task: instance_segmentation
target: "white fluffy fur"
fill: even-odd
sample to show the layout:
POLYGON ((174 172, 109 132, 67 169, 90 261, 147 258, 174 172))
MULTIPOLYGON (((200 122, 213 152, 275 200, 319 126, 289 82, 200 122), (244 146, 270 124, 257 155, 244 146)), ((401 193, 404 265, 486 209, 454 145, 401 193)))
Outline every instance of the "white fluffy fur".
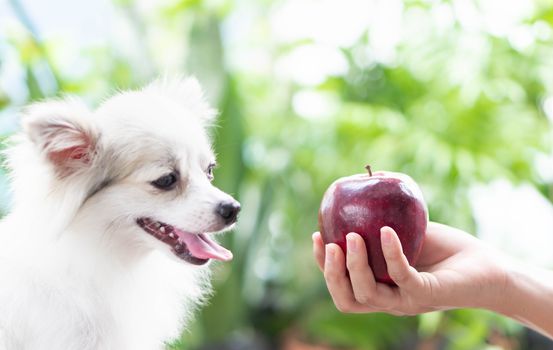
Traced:
POLYGON ((219 202, 233 198, 211 185, 204 171, 214 158, 205 129, 216 114, 206 103, 197 82, 189 79, 156 82, 139 91, 122 92, 107 100, 95 111, 91 111, 77 101, 69 99, 39 103, 30 107, 22 118, 24 131, 13 139, 13 145, 8 151, 8 165, 11 170, 13 190, 13 210, 0 224, 0 349, 19 350, 49 349, 53 350, 86 349, 118 350, 162 349, 167 342, 177 337, 193 311, 210 293, 208 266, 192 266, 176 258, 165 245, 145 233, 135 222, 137 217, 148 216, 191 232, 214 232, 226 228, 215 215, 214 208, 219 202), (180 171, 183 185, 167 194, 156 190, 150 183, 175 168, 180 171), (87 156, 60 160, 51 155, 73 147, 87 156))

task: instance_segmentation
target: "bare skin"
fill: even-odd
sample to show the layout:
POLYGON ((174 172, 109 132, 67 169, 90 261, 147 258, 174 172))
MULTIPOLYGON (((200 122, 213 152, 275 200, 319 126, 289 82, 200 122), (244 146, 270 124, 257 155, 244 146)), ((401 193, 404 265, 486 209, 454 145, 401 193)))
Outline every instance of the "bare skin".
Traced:
POLYGON ((415 267, 410 266, 402 251, 401 244, 394 230, 388 227, 381 228, 381 242, 389 273, 397 288, 376 282, 367 261, 367 255, 363 239, 356 233, 347 234, 347 256, 337 244, 329 244, 325 246, 318 231, 313 234, 313 246, 315 258, 325 278, 328 289, 337 308, 345 313, 360 313, 383 312, 395 315, 414 315, 432 311, 459 308, 483 308, 508 316, 548 336, 553 338, 553 272, 527 267, 509 260, 466 232, 439 223, 429 223, 427 234, 419 260, 415 267))

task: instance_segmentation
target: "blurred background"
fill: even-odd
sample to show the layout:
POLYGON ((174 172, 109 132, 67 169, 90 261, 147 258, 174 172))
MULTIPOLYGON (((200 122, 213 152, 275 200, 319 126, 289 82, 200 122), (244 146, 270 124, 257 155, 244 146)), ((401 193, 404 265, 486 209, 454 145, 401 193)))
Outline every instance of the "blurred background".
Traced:
MULTIPOLYGON (((215 296, 190 327, 169 349, 255 349, 317 350, 334 349, 552 349, 552 343, 509 320, 484 311, 460 310, 400 318, 384 315, 344 315, 335 310, 311 254, 311 233, 317 229, 317 209, 325 189, 336 178, 364 171, 364 166, 408 173, 420 184, 429 205, 431 219, 467 230, 513 256, 544 267, 553 267, 553 3, 547 0, 431 1, 365 0, 110 0, 84 1, 62 0, 0 0, 0 142, 18 130, 18 110, 28 102, 66 94, 78 94, 93 106, 116 90, 139 87, 162 74, 196 74, 221 114, 214 136, 220 165, 216 172, 216 184, 239 198, 244 207, 238 227, 224 243, 236 253, 233 263, 215 265, 215 296)), ((0 169, 0 216, 10 209, 5 170, 0 169)))

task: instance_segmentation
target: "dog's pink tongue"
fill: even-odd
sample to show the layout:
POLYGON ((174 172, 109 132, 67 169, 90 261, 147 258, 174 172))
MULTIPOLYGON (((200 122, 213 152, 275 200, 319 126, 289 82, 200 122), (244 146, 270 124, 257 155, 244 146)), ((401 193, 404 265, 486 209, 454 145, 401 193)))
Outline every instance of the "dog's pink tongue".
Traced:
POLYGON ((179 237, 186 245, 191 255, 197 258, 204 259, 214 259, 224 261, 228 261, 232 260, 233 256, 232 252, 221 246, 204 234, 190 234, 176 230, 179 237))

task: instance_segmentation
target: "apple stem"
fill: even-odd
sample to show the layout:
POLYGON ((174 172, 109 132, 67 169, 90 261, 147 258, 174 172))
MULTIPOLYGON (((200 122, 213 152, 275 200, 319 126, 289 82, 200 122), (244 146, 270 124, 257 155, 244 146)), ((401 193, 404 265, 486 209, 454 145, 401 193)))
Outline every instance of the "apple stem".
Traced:
POLYGON ((365 168, 368 172, 370 177, 371 176, 372 176, 371 166, 370 165, 366 165, 365 168))

